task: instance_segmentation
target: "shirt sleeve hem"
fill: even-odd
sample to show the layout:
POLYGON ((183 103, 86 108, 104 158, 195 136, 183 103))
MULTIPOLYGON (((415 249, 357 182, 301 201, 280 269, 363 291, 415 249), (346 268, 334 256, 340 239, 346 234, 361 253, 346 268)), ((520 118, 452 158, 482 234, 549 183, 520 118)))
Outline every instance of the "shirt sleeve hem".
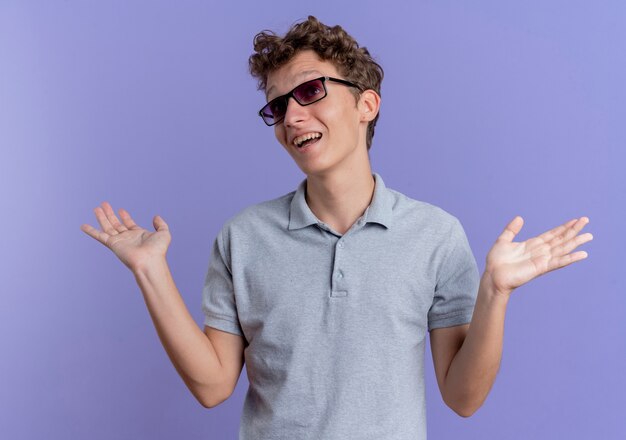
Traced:
POLYGON ((213 314, 206 314, 205 316, 204 325, 206 326, 215 328, 226 332, 235 334, 240 336, 244 336, 242 332, 239 324, 236 319, 236 317, 234 321, 232 318, 213 314))
POLYGON ((470 323, 471 321, 473 310, 468 310, 470 311, 465 311, 432 319, 428 323, 428 331, 439 328, 451 327, 470 323))

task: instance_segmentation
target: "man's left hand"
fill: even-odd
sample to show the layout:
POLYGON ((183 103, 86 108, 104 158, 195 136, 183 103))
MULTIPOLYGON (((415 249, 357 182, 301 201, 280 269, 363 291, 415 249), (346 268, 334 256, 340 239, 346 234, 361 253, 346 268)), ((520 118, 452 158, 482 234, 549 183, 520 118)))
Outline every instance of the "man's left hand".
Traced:
POLYGON ((578 234, 590 220, 586 217, 571 220, 536 237, 531 238, 523 242, 513 242, 514 237, 520 232, 524 222, 521 216, 517 216, 508 224, 487 255, 485 272, 483 276, 483 280, 491 283, 492 291, 508 297, 513 290, 537 277, 553 270, 561 268, 586 258, 588 254, 584 251, 570 253, 581 245, 593 239, 592 233, 578 234))

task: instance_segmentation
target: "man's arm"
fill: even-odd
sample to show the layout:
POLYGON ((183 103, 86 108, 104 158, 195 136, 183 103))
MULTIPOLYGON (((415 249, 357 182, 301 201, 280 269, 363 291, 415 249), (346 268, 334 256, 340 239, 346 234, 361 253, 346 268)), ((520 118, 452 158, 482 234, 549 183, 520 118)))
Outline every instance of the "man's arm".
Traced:
POLYGON ((444 402, 460 416, 469 417, 483 404, 495 380, 500 364, 502 352, 505 314, 508 297, 500 296, 489 290, 489 283, 481 281, 471 324, 430 330, 430 340, 435 372, 439 388, 444 402))
POLYGON ((213 330, 202 332, 189 313, 175 284, 165 259, 160 259, 133 272, 140 288, 159 337, 173 365, 191 392, 202 405, 208 408, 216 406, 229 397, 237 382, 243 363, 243 337, 213 330))
POLYGON ((461 416, 467 417, 473 414, 484 402, 495 380, 501 360, 506 307, 511 294, 516 288, 548 272, 564 267, 588 257, 585 251, 571 252, 579 246, 593 239, 590 233, 577 235, 590 220, 585 217, 571 220, 562 225, 524 242, 512 242, 523 226, 523 219, 518 216, 509 223, 487 255, 485 272, 481 278, 476 302, 470 325, 465 325, 431 330, 431 346, 437 379, 444 402, 461 416))
POLYGON ((235 388, 244 360, 244 337, 205 327, 205 334, 200 330, 189 313, 173 280, 166 258, 166 252, 172 239, 167 223, 159 216, 153 217, 154 233, 137 225, 127 211, 120 208, 121 223, 109 202, 104 202, 93 210, 103 231, 86 224, 81 225, 81 230, 107 247, 132 271, 140 288, 159 337, 171 361, 188 388, 204 407, 213 407, 227 399, 235 388))
POLYGON ((204 332, 211 342, 217 354, 223 369, 223 378, 226 385, 226 393, 223 397, 223 401, 227 399, 231 396, 235 389, 242 371, 245 360, 244 355, 244 350, 246 346, 245 337, 217 329, 204 325, 204 332))

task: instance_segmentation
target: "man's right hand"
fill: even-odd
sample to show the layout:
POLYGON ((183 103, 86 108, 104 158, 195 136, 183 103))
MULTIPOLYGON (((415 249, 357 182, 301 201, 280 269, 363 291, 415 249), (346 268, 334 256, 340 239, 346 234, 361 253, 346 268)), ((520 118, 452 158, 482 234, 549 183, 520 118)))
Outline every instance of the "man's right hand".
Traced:
POLYGON ((80 229, 113 251, 118 258, 130 269, 134 272, 156 259, 164 259, 171 240, 171 237, 168 226, 162 218, 158 215, 153 218, 155 232, 151 232, 136 225, 127 211, 120 207, 119 214, 123 224, 117 218, 109 202, 104 202, 93 210, 102 229, 101 231, 87 224, 82 224, 80 229))

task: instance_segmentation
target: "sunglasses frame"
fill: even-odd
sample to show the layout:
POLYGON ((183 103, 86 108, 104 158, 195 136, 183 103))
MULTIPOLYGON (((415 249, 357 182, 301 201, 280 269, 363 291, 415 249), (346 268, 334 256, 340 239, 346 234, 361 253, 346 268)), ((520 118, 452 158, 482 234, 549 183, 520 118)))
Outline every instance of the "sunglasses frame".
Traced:
POLYGON ((350 87, 354 87, 361 90, 359 86, 351 82, 342 79, 325 76, 312 79, 299 84, 286 94, 276 97, 264 105, 258 113, 259 115, 267 126, 272 126, 280 122, 284 119, 284 114, 280 119, 276 120, 272 123, 267 122, 264 116, 263 110, 265 109, 273 103, 279 100, 285 100, 285 108, 287 108, 289 98, 293 97, 296 102, 301 106, 305 106, 313 104, 325 98, 328 94, 325 82, 330 81, 336 82, 350 87), (321 81, 324 94, 322 97, 306 104, 302 104, 294 94, 294 91, 306 84, 315 81, 321 81))

